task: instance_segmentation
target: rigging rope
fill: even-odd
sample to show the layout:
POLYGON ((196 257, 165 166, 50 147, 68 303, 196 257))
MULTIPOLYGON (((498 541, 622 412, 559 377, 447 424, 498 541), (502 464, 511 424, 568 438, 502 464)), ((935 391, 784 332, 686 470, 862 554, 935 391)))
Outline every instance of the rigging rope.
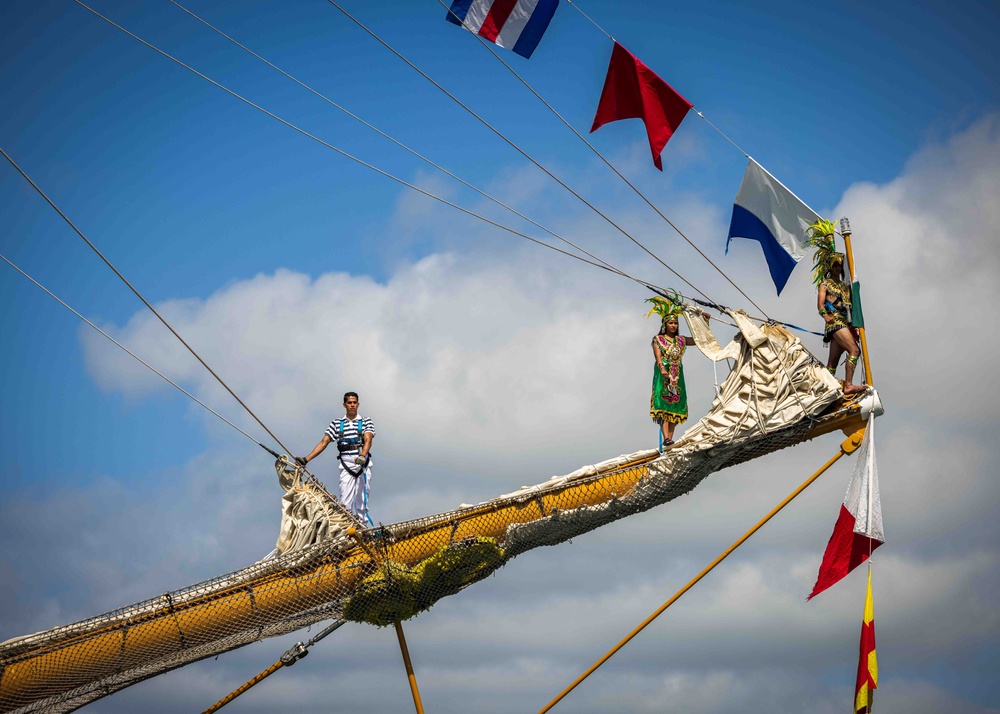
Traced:
MULTIPOLYGON (((647 287, 662 288, 636 278, 628 274, 501 201, 393 137, 265 58, 175 0, 168 0, 175 6, 238 47, 332 106, 424 162, 517 216, 617 273, 647 287)), ((529 84, 498 54, 494 52, 494 56, 520 81, 558 118, 600 158, 662 218, 724 277, 752 304, 766 315, 762 318, 752 318, 764 322, 772 319, 761 308, 707 256, 607 159, 529 84)), ((718 309, 723 312, 727 309, 712 303, 690 298, 700 304, 718 309)), ((483 39, 476 35, 480 42, 492 52, 493 48, 483 39)), ((441 0, 437 1, 451 13, 450 7, 441 0)), ((799 330, 811 332, 787 323, 780 323, 799 330)), ((577 8, 579 12, 589 19, 583 11, 577 8)))
POLYGON ((427 164, 462 184, 485 198, 591 258, 617 273, 641 283, 645 282, 631 277, 607 262, 508 205, 398 140, 361 117, 342 106, 325 95, 274 64, 210 23, 175 0, 168 0, 174 5, 218 34, 319 98, 427 164))
MULTIPOLYGON (((169 0, 174 4, 206 25, 259 59, 323 99, 410 152, 481 194, 583 253, 593 258, 595 262, 586 259, 523 233, 456 204, 410 183, 371 164, 333 145, 260 106, 155 46, 78 0, 73 0, 79 5, 125 34, 246 104, 321 145, 387 178, 481 221, 531 242, 592 266, 621 276, 662 295, 664 288, 652 282, 638 278, 593 255, 554 232, 537 223, 470 184, 412 150, 359 117, 346 110, 286 72, 269 62, 174 1, 169 0)), ((682 296, 697 303, 723 312, 727 309, 714 301, 640 244, 642 248, 706 299, 702 300, 689 296, 682 296)), ((822 333, 813 332, 789 323, 780 322, 768 317, 751 316, 751 319, 762 322, 775 322, 800 331, 818 335, 822 333)), ((341 11, 383 44, 385 44, 380 38, 338 6, 341 11)), ((404 61, 410 64, 407 60, 386 45, 392 51, 404 61)), ((472 110, 467 108, 469 112, 478 117, 472 110)), ((423 74, 418 68, 412 67, 418 72, 423 74)), ((502 137, 497 130, 490 127, 495 132, 502 137)), ((437 85, 432 78, 426 78, 437 85)), ((558 178, 552 177, 565 186, 558 178)), ((631 240, 637 241, 626 233, 631 240)), ((453 97, 458 104, 462 103, 453 97)), ((448 94, 447 90, 440 89, 448 94)), ((572 193, 572 189, 566 188, 572 193)), ((330 0, 331 4, 337 5, 330 0)), ((545 171, 544 167, 538 166, 545 171)))
MULTIPOLYGON (((790 323, 767 317, 763 317, 747 314, 748 318, 756 322, 776 324, 809 334, 823 337, 825 333, 813 331, 790 323)), ((678 292, 677 295, 684 299, 697 304, 717 311, 721 314, 727 314, 732 308, 712 302, 706 301, 690 296, 678 292)), ((653 286, 646 286, 653 292, 663 297, 669 297, 666 292, 653 286)), ((737 326, 724 320, 719 321, 736 328, 737 326)))
MULTIPOLYGON (((774 320, 761 308, 723 271, 697 248, 677 227, 664 216, 660 214, 667 222, 719 272, 752 304, 765 315, 766 321, 774 322, 799 331, 823 337, 823 333, 817 332, 800 327, 793 324, 774 320)), ((758 163, 750 155, 730 137, 712 122, 697 108, 692 106, 692 110, 714 130, 749 160, 758 163)), ((617 42, 615 38, 589 16, 572 0, 566 1, 598 30, 612 41, 617 42)), ((531 91, 544 103, 549 106, 517 73, 512 67, 481 38, 477 35, 478 39, 531 91)), ((556 112, 552 109, 553 113, 588 145, 612 170, 621 175, 592 145, 556 112)), ((656 212, 661 213, 623 176, 623 180, 639 194, 656 212)), ((800 199, 779 181, 774 179, 800 201, 800 199)), ((693 298, 689 298, 700 304, 705 305, 702 301, 693 298)), ((711 307, 720 308, 716 305, 708 305, 711 307)), ((760 320, 760 318, 753 317, 752 319, 760 320)), ((803 205, 808 205, 803 201, 803 205)))
MULTIPOLYGON (((704 306, 716 309, 721 313, 729 309, 714 301, 587 201, 530 156, 517 145, 391 46, 369 28, 345 10, 333 0, 327 0, 372 37, 479 121, 582 202, 589 207, 690 287, 706 300, 681 295, 687 299, 704 306)), ((772 318, 753 299, 695 244, 607 159, 498 54, 493 49, 490 44, 476 33, 472 33, 495 57, 565 125, 575 134, 648 205, 666 222, 749 302, 762 313, 764 317, 748 316, 755 321, 778 324, 801 332, 820 336, 824 334, 772 318)), ((746 152, 698 111, 693 108, 707 123, 749 159, 754 160, 746 152)), ((624 275, 656 292, 663 294, 662 287, 624 275)), ((614 41, 612 37, 578 7, 574 7, 603 33, 614 41)), ((451 13, 451 8, 442 0, 437 1, 451 13)), ((537 226, 548 232, 543 226, 537 226)))
POLYGON ((220 414, 149 364, 68 304, 6 257, 0 254, 0 258, 24 277, 76 316, 148 369, 185 395, 262 448, 277 459, 280 455, 255 439, 255 438, 220 414))
POLYGON ((253 102, 141 38, 85 4, 79 0, 73 0, 79 5, 107 23, 151 49, 251 107, 274 119, 280 123, 327 148, 397 183, 470 216, 502 230, 554 251, 592 266, 624 277, 646 287, 656 286, 654 283, 636 278, 618 269, 592 261, 530 236, 459 205, 408 182, 361 159, 337 147, 253 102))
MULTIPOLYGON (((494 48, 494 43, 488 41, 478 34, 470 32, 479 42, 486 49, 548 109, 556 117, 578 138, 640 198, 724 278, 747 300, 759 311, 767 315, 765 311, 734 281, 710 258, 672 221, 643 193, 627 178, 583 135, 568 121, 523 78, 494 48)), ((454 14, 444 0, 437 0, 440 4, 448 9, 449 13, 454 14)))
POLYGON ((157 318, 206 369, 267 433, 276 442, 288 453, 292 453, 281 441, 205 361, 160 314, 149 302, 101 252, 66 215, 0 146, 0 152, 14 167, 22 176, 49 204, 77 234, 126 285, 157 318))
POLYGON ((578 6, 571 0, 566 1, 596 28, 614 42, 616 42, 615 38, 608 33, 578 6))
POLYGON ((519 146, 414 64, 369 28, 345 10, 334 0, 327 1, 411 68, 432 84, 448 97, 519 153, 622 234, 687 285, 708 300, 711 298, 650 250, 604 213, 531 156, 519 146))

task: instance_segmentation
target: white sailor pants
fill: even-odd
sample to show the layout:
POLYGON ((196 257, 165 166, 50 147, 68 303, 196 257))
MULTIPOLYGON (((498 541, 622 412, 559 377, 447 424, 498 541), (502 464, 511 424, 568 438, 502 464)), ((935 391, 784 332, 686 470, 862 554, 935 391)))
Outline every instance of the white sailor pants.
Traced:
POLYGON ((372 525, 368 512, 368 498, 372 473, 372 466, 373 458, 369 460, 363 472, 355 477, 345 468, 344 461, 356 471, 357 466, 354 462, 355 455, 343 454, 343 459, 338 459, 340 470, 340 502, 366 525, 372 525))

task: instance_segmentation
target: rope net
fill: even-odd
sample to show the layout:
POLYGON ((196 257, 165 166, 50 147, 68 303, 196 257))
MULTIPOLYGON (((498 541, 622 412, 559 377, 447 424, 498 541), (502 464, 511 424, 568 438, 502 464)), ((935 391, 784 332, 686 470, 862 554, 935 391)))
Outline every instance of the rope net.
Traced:
POLYGON ((79 622, 0 643, 0 712, 67 712, 135 683, 186 664, 332 618, 386 626, 411 617, 491 574, 512 558, 537 547, 555 545, 619 519, 650 509, 688 493, 714 471, 774 452, 839 427, 857 415, 858 403, 844 398, 839 384, 790 333, 777 326, 755 327, 742 312, 730 312, 742 332, 722 349, 698 313, 685 315, 699 345, 710 359, 734 359, 734 367, 720 388, 709 412, 666 452, 642 451, 618 457, 485 502, 412 520, 366 529, 313 477, 284 456, 274 464, 285 494, 276 555, 248 567, 79 622))

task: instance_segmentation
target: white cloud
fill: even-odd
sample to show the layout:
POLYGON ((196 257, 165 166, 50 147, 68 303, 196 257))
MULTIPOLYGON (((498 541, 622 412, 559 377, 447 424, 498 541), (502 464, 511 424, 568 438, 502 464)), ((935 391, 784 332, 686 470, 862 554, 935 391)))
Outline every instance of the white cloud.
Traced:
MULTIPOLYGON (((382 453, 419 452, 427 459, 457 453, 494 457, 507 451, 512 438, 532 452, 567 448, 551 439, 598 404, 615 413, 622 412, 628 395, 645 390, 647 355, 632 348, 652 329, 622 297, 578 296, 532 265, 476 265, 453 255, 436 255, 404 269, 384 285, 342 274, 329 274, 314 280, 285 271, 235 284, 202 302, 180 301, 161 305, 163 314, 250 406, 286 433, 303 433, 312 441, 337 410, 344 390, 356 388, 384 436, 377 442, 382 453)), ((187 357, 155 319, 138 313, 118 335, 122 342, 171 366, 169 373, 230 414, 235 410, 199 365, 187 357)), ((96 335, 85 337, 89 365, 100 383, 136 394, 152 386, 124 356, 96 335)), ((605 444, 642 422, 640 414, 622 414, 605 444)), ((577 444, 602 431, 584 424, 577 444)))
POLYGON ((1000 337, 995 330, 981 328, 989 313, 1000 257, 994 233, 1000 214, 1000 115, 989 115, 963 132, 917 153, 898 178, 883 186, 860 184, 848 189, 834 214, 850 216, 857 234, 856 249, 865 290, 865 307, 878 367, 872 367, 877 379, 883 378, 877 370, 889 371, 892 382, 899 387, 892 401, 915 411, 930 411, 935 418, 960 420, 997 419, 996 389, 990 385, 989 360, 1000 347, 1000 337))

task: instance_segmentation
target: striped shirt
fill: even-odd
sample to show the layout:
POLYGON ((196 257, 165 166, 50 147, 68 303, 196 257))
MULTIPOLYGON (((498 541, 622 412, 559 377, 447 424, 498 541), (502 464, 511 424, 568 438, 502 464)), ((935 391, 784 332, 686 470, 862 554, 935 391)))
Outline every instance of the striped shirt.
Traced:
POLYGON ((341 419, 337 419, 331 422, 324 433, 331 438, 334 443, 342 439, 356 439, 359 441, 358 446, 351 448, 340 453, 347 454, 357 454, 360 450, 363 440, 358 433, 358 420, 360 419, 362 423, 362 433, 371 433, 374 438, 375 432, 374 425, 371 419, 360 415, 354 419, 349 419, 346 415, 341 419), (343 422, 343 433, 341 433, 341 422, 343 422))

